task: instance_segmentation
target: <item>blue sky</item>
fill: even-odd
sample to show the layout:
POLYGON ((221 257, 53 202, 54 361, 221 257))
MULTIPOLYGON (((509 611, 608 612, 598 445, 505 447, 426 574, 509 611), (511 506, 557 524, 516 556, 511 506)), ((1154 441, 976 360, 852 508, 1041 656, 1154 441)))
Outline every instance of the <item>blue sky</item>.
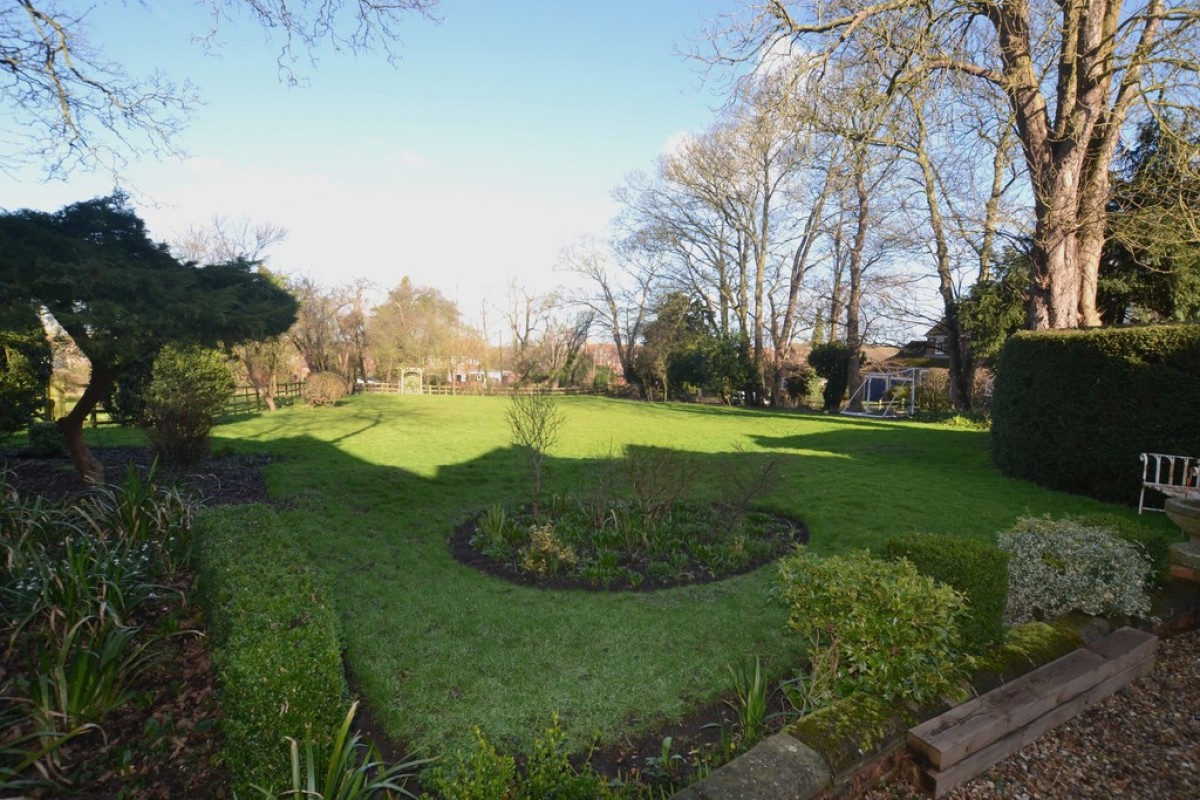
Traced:
MULTIPOLYGON (((564 279, 552 271, 559 249, 584 234, 601 233, 616 210, 609 194, 629 171, 645 169, 681 134, 705 129, 721 102, 719 80, 705 82, 702 64, 682 57, 715 17, 732 10, 733 0, 607 0, 603 2, 442 0, 439 25, 414 15, 405 22, 395 68, 380 54, 361 56, 324 49, 315 71, 302 64, 308 86, 292 88, 279 83, 275 60, 279 45, 249 21, 221 27, 218 53, 207 54, 188 37, 206 31, 206 12, 189 3, 173 0, 150 5, 114 2, 92 12, 93 40, 137 75, 159 66, 177 79, 191 78, 205 102, 181 140, 190 156, 182 162, 147 160, 132 165, 127 172, 154 237, 166 240, 219 214, 284 225, 291 237, 272 252, 270 267, 333 285, 362 276, 388 289, 406 275, 458 298, 465 314, 473 318, 485 296, 499 307, 509 278, 543 291, 564 279)), ((75 174, 66 182, 42 183, 38 170, 0 177, 0 207, 50 209, 110 191, 113 181, 106 175, 75 174)))

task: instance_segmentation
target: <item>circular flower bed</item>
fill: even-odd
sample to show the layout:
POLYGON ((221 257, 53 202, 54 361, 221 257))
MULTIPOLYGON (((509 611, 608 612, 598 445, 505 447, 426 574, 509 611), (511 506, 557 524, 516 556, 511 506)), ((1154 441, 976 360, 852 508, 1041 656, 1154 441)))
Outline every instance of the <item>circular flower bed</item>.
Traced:
POLYGON ((553 588, 581 588, 601 590, 644 590, 707 582, 749 571, 779 557, 809 538, 803 523, 775 514, 720 505, 697 506, 678 503, 649 509, 621 501, 594 506, 557 497, 542 508, 505 509, 496 505, 459 527, 450 543, 456 559, 479 570, 524 584, 553 588))

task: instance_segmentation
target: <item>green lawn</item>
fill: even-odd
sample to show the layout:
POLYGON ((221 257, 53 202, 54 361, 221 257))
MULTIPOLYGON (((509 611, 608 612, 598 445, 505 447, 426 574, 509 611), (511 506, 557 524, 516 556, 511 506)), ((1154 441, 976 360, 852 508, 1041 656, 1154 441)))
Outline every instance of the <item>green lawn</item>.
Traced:
MULTIPOLYGON (((730 662, 758 654, 773 673, 785 673, 799 656, 798 643, 784 631, 785 610, 770 600, 774 566, 715 584, 649 593, 556 592, 519 587, 462 567, 450 557, 445 542, 457 523, 493 503, 519 503, 527 484, 524 460, 508 443, 504 398, 370 395, 331 409, 292 408, 230 422, 217 428, 217 445, 288 456, 268 469, 271 495, 288 504, 285 521, 333 584, 356 688, 391 736, 436 752, 468 740, 475 725, 502 745, 519 748, 558 711, 575 742, 606 739, 682 716, 691 705, 725 692, 730 662)), ((699 497, 719 491, 722 460, 779 460, 783 479, 761 505, 807 521, 813 548, 823 553, 878 545, 890 535, 919 530, 990 539, 1022 514, 1087 512, 1110 507, 1002 477, 989 465, 987 433, 906 423, 680 405, 656 405, 591 398, 562 399, 565 422, 548 466, 549 491, 563 491, 586 482, 599 460, 630 446, 669 448, 697 461, 699 497)))

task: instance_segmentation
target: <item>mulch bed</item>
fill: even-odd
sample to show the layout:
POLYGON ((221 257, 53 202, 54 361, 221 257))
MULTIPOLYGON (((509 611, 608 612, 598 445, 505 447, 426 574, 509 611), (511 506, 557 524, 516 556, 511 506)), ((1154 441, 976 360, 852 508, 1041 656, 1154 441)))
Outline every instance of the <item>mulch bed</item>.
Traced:
POLYGON ((717 575, 712 574, 699 565, 694 565, 681 576, 660 576, 641 573, 642 580, 635 585, 626 580, 618 580, 606 585, 598 584, 582 576, 563 573, 540 575, 523 570, 510 563, 483 554, 471 544, 471 540, 478 530, 476 519, 468 520, 457 527, 448 542, 449 550, 456 561, 477 571, 521 585, 550 590, 581 590, 601 592, 624 591, 644 592, 689 585, 707 584, 750 572, 777 559, 798 544, 806 544, 810 536, 807 527, 799 520, 779 516, 778 519, 787 523, 795 530, 795 536, 787 542, 782 542, 779 551, 753 560, 736 570, 717 575))
MULTIPOLYGON (((274 457, 257 454, 238 454, 221 457, 210 457, 187 467, 157 465, 155 481, 161 485, 174 486, 186 491, 206 506, 228 505, 268 501, 268 496, 261 469, 274 457)), ((32 458, 21 456, 18 451, 0 452, 0 469, 7 470, 7 483, 18 490, 22 496, 38 496, 55 501, 69 500, 87 491, 69 458, 32 458)), ((118 485, 125 478, 128 465, 133 464, 146 475, 154 463, 153 453, 147 448, 93 447, 90 452, 104 465, 106 481, 118 485)))
MULTIPOLYGON (((215 676, 199 607, 175 603, 153 610, 149 626, 158 618, 172 614, 171 628, 181 632, 161 640, 159 658, 136 685, 140 698, 120 708, 103 721, 102 731, 93 731, 67 744, 62 754, 72 783, 69 787, 28 790, 25 797, 167 799, 184 797, 227 798, 230 793, 219 760, 221 741, 215 676)), ((272 459, 254 454, 209 459, 187 468, 157 467, 155 483, 176 487, 209 506, 269 501, 261 470, 272 459)), ((0 469, 6 470, 5 481, 23 496, 39 496, 54 502, 73 500, 87 491, 69 459, 28 459, 13 452, 0 454, 0 469)), ((104 464, 109 482, 120 483, 130 462, 145 473, 154 462, 149 450, 130 448, 93 448, 93 454, 104 464)), ((179 598, 193 585, 194 575, 180 575, 166 594, 179 598)), ((0 678, 4 677, 6 665, 0 662, 0 678)))

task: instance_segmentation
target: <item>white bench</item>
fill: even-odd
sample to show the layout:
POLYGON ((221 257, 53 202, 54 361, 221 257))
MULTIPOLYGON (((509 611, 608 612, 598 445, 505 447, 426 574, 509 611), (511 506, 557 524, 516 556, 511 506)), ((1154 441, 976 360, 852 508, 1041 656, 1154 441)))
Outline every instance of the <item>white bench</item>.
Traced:
POLYGON ((1143 465, 1141 493, 1139 499, 1139 515, 1144 510, 1162 511, 1162 508, 1147 508, 1145 504, 1147 488, 1153 490, 1169 497, 1200 497, 1200 459, 1188 456, 1151 453, 1142 453, 1140 457, 1143 465))

